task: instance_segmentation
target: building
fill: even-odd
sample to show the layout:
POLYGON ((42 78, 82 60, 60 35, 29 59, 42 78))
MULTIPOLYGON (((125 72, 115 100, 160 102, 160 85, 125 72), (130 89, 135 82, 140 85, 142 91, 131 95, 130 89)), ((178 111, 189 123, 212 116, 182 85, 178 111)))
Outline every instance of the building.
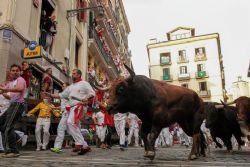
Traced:
POLYGON ((9 66, 14 63, 19 64, 23 61, 24 58, 28 56, 27 60, 31 65, 34 77, 35 76, 30 89, 35 97, 33 98, 38 98, 38 92, 40 92, 42 76, 46 68, 52 68, 54 83, 54 91, 56 92, 60 90, 62 83, 70 80, 69 74, 72 69, 77 68, 81 69, 83 72, 83 77, 86 78, 87 64, 87 21, 86 16, 81 18, 77 17, 72 17, 66 18, 67 10, 72 9, 81 8, 80 4, 87 1, 76 0, 72 1, 44 0, 28 0, 24 1, 6 0, 2 0, 0 3, 0 11, 2 14, 0 18, 0 32, 1 36, 0 41, 0 57, 3 61, 0 62, 0 67, 2 71, 0 75, 0 82, 2 83, 5 79, 6 72, 9 66), (29 49, 32 40, 32 45, 37 45, 36 50, 29 49))
POLYGON ((131 55, 128 46, 128 36, 130 29, 123 6, 122 0, 73 0, 69 1, 49 0, 26 0, 25 2, 13 0, 2 0, 0 3, 0 56, 1 60, 0 67, 3 71, 0 75, 0 84, 5 80, 6 73, 10 65, 14 63, 19 64, 28 56, 27 62, 31 63, 33 72, 36 79, 31 89, 37 97, 40 90, 43 72, 48 68, 52 68, 54 81, 55 92, 59 91, 61 84, 70 80, 70 71, 75 68, 81 69, 83 73, 83 78, 87 80, 88 67, 94 67, 98 78, 104 80, 110 80, 120 75, 125 75, 126 73, 122 64, 126 63, 131 66, 131 55), (104 30, 103 35, 105 39, 105 47, 98 35, 96 25, 104 30), (28 46, 37 46, 33 50, 28 46), (101 17, 98 15, 104 15, 101 17), (87 10, 82 10, 84 8, 87 10))
POLYGON ((208 34, 196 36, 194 28, 179 27, 167 33, 167 41, 158 42, 157 39, 151 39, 147 47, 149 62, 149 72, 150 78, 164 81, 170 84, 186 87, 192 89, 198 93, 198 95, 204 99, 204 101, 219 101, 225 99, 225 82, 222 57, 220 45, 220 38, 218 33, 208 34))
POLYGON ((96 79, 107 84, 111 80, 121 75, 126 75, 127 71, 124 69, 123 62, 132 67, 131 54, 128 48, 128 34, 130 33, 130 29, 124 8, 122 0, 94 0, 90 2, 90 6, 102 6, 104 10, 104 17, 98 19, 98 15, 100 11, 96 10, 90 11, 89 16, 89 28, 88 51, 88 65, 91 71, 95 70, 96 79))
POLYGON ((238 77, 238 80, 232 83, 231 91, 232 99, 230 99, 231 101, 236 99, 241 96, 249 96, 249 83, 246 81, 242 80, 242 78, 240 77, 238 77))

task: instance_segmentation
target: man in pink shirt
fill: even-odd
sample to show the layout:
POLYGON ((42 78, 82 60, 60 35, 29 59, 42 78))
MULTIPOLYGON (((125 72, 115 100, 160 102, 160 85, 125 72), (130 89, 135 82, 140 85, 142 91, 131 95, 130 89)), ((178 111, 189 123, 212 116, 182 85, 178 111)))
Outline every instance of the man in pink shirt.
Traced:
POLYGON ((14 127, 17 122, 21 117, 24 110, 24 98, 26 87, 26 82, 21 76, 20 78, 21 67, 15 64, 12 64, 10 68, 10 72, 12 79, 13 80, 6 85, 8 86, 0 86, 0 90, 1 94, 5 95, 6 93, 10 92, 10 105, 8 109, 6 111, 0 118, 0 131, 2 132, 3 136, 5 155, 1 156, 7 158, 16 157, 20 155, 17 147, 16 141, 17 143, 16 135, 14 129, 14 127))

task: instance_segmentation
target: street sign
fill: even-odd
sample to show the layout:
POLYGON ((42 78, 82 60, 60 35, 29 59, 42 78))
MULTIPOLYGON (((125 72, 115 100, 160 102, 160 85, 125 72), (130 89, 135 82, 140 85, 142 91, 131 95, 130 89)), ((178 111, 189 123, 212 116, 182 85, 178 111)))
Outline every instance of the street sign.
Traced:
POLYGON ((41 46, 38 46, 36 41, 31 41, 28 46, 29 47, 25 47, 23 51, 23 58, 26 59, 30 59, 39 58, 43 57, 41 55, 41 46))
POLYGON ((13 31, 4 29, 3 32, 2 36, 3 34, 3 39, 7 40, 11 40, 12 38, 12 32, 13 31))

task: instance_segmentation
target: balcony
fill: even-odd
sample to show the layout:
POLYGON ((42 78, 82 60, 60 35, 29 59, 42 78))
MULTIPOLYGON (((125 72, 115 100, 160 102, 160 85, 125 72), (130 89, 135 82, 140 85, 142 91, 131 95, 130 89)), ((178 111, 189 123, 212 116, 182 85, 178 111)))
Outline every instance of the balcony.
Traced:
POLYGON ((190 78, 190 74, 188 73, 183 73, 185 74, 180 74, 178 75, 178 79, 179 81, 184 80, 189 80, 190 78))
POLYGON ((194 60, 195 62, 200 61, 206 61, 207 59, 206 55, 202 54, 204 55, 195 55, 195 59, 194 60))
POLYGON ((200 90, 197 92, 199 96, 203 98, 207 98, 211 97, 211 91, 209 90, 200 90))
POLYGON ((161 58, 160 63, 161 66, 166 65, 171 65, 172 64, 170 59, 162 59, 161 58))
POLYGON ((105 61, 107 65, 107 67, 112 68, 112 70, 117 74, 115 75, 119 74, 119 71, 114 62, 111 56, 106 53, 103 47, 103 46, 102 42, 94 29, 90 27, 89 30, 89 38, 91 38, 92 37, 96 43, 98 49, 102 56, 102 57, 105 61))
POLYGON ((105 24, 112 39, 118 48, 119 46, 119 40, 117 36, 115 35, 113 30, 112 29, 110 24, 106 23, 105 24))
POLYGON ((168 81, 172 81, 173 80, 171 75, 167 74, 165 76, 164 74, 161 78, 163 79, 161 80, 168 81))
POLYGON ((208 72, 206 71, 199 71, 197 72, 196 73, 196 77, 197 79, 202 78, 207 78, 208 76, 208 72))
POLYGON ((178 64, 184 63, 188 63, 190 61, 186 58, 179 57, 177 61, 178 64))

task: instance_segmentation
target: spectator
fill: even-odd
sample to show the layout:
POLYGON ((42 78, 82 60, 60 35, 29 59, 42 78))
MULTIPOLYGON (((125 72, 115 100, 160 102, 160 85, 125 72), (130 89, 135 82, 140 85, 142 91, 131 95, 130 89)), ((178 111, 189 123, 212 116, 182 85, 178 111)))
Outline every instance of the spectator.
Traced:
POLYGON ((53 109, 55 109, 55 107, 51 102, 51 98, 46 96, 43 95, 45 94, 42 94, 43 102, 40 102, 35 108, 28 112, 27 116, 29 117, 33 114, 39 110, 39 113, 38 118, 36 124, 35 133, 37 145, 37 147, 36 151, 40 151, 42 146, 43 151, 44 149, 45 151, 48 143, 49 143, 49 139, 50 135, 49 130, 51 122, 51 113, 52 113, 57 117, 61 116, 59 115, 61 114, 57 112, 53 112, 53 109), (41 141, 41 131, 43 128, 43 144, 41 141))
POLYGON ((43 76, 42 83, 42 91, 45 92, 52 93, 53 87, 52 73, 52 69, 51 68, 47 68, 43 76))

